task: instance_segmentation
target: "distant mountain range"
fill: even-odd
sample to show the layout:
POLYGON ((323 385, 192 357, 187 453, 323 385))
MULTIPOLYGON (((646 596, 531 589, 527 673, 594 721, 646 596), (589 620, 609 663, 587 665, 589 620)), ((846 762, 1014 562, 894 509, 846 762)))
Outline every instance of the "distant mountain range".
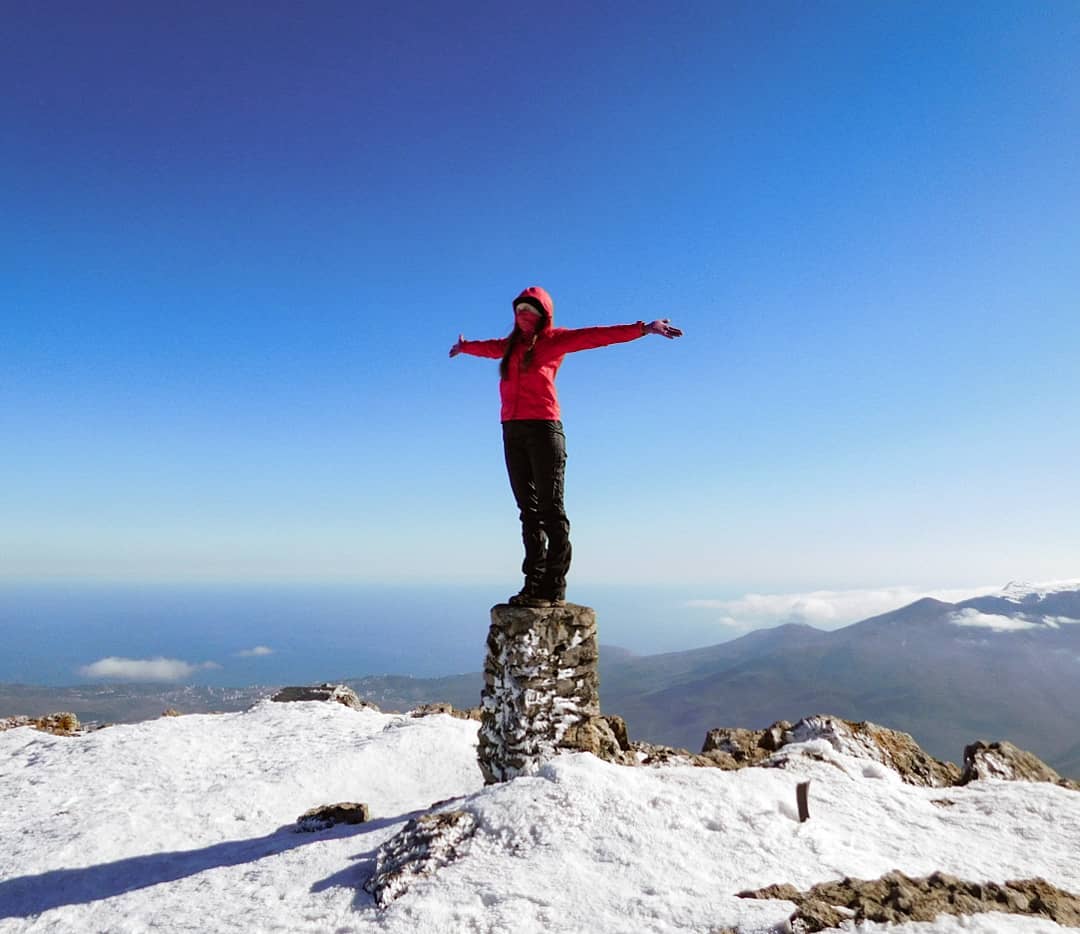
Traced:
MULTIPOLYGON (((812 713, 828 713, 855 720, 869 720, 911 733, 931 754, 958 762, 965 744, 976 739, 1008 740, 1037 754, 1063 774, 1080 778, 1080 582, 1041 586, 1012 583, 998 593, 953 604, 929 598, 829 633, 799 624, 782 625, 703 649, 640 657, 613 646, 601 649, 600 676, 603 709, 626 718, 632 738, 699 750, 707 730, 720 726, 761 728, 778 719, 796 720, 812 713)), ((56 689, 4 685, 0 687, 0 714, 41 714, 69 708, 83 719, 126 720, 156 715, 167 705, 185 711, 240 709, 273 689, 265 685, 233 690, 144 686, 56 689), (127 707, 139 716, 122 715, 127 707)), ((473 673, 433 680, 381 675, 347 680, 350 686, 385 709, 403 709, 440 699, 462 708, 478 703, 482 675, 473 673)))
POLYGON ((762 727, 778 719, 794 720, 816 711, 856 720, 870 720, 911 733, 929 752, 940 758, 959 761, 965 744, 979 738, 1009 740, 1036 753, 1065 774, 1080 775, 1080 584, 1049 590, 1013 584, 999 593, 952 604, 929 598, 829 633, 798 624, 756 631, 734 641, 697 651, 621 661, 601 670, 602 702, 608 710, 624 715, 634 736, 696 749, 712 726, 762 727))
POLYGON ((198 685, 164 685, 157 683, 90 684, 66 687, 9 683, 0 683, 0 718, 21 715, 36 717, 62 711, 74 712, 83 724, 137 722, 158 717, 167 709, 174 709, 182 713, 226 712, 244 710, 259 699, 274 692, 275 686, 257 685, 235 688, 226 688, 198 685))

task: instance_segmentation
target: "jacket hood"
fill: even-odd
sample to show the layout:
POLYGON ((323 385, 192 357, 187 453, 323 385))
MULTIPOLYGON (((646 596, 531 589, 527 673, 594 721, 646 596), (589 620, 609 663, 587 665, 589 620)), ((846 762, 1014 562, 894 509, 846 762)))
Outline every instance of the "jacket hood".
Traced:
POLYGON ((530 286, 522 291, 513 301, 512 308, 522 302, 526 302, 537 308, 547 319, 548 328, 553 325, 553 316, 554 304, 552 298, 546 290, 538 286, 530 286))

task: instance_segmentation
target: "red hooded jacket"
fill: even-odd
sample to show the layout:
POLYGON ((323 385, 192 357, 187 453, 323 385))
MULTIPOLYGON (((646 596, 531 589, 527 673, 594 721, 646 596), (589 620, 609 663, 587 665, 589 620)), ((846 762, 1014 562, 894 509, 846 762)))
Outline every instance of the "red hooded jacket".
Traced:
MULTIPOLYGON (((567 353, 630 341, 646 334, 644 323, 574 329, 553 327, 553 301, 545 290, 535 285, 524 290, 514 301, 514 306, 525 300, 543 312, 545 317, 536 336, 528 366, 523 363, 531 341, 520 334, 509 359, 507 377, 500 381, 501 421, 533 419, 558 420, 561 416, 554 380, 567 353)), ((463 341, 461 352, 481 357, 500 358, 505 354, 510 337, 491 340, 463 341)))

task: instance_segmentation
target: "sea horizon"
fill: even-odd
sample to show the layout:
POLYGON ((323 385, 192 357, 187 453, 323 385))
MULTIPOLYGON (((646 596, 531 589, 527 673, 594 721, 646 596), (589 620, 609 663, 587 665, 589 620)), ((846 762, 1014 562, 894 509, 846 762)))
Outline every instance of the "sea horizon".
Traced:
MULTIPOLYGON (((0 682, 62 687, 113 681, 179 683, 232 687, 390 674, 429 678, 481 670, 490 608, 510 594, 509 587, 490 584, 315 582, 120 582, 68 581, 0 582, 0 625, 6 650, 0 658, 0 682), (161 659, 173 664, 174 677, 138 677, 139 667, 97 664, 110 659, 128 662, 161 659)), ((718 626, 685 604, 696 590, 585 585, 576 598, 597 608, 602 642, 640 654, 687 650, 725 641, 739 634, 718 626)))

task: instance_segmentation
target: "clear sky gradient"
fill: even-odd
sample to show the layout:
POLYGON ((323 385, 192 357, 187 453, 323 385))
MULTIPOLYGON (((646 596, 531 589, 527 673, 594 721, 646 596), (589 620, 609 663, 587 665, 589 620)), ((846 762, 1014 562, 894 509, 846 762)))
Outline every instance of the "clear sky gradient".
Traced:
POLYGON ((103 3, 9 4, 0 33, 0 319, 0 578, 7 580, 488 582, 517 587, 518 521, 502 464, 496 362, 446 355, 459 332, 478 340, 508 333, 511 297, 532 283, 553 293, 558 323, 572 327, 669 317, 687 333, 679 342, 652 338, 568 357, 559 380, 569 451, 567 501, 576 552, 570 596, 588 603, 587 585, 662 584, 684 589, 686 597, 895 585, 944 587, 1079 575, 1080 373, 1080 6, 1074 3, 348 3, 103 3))

